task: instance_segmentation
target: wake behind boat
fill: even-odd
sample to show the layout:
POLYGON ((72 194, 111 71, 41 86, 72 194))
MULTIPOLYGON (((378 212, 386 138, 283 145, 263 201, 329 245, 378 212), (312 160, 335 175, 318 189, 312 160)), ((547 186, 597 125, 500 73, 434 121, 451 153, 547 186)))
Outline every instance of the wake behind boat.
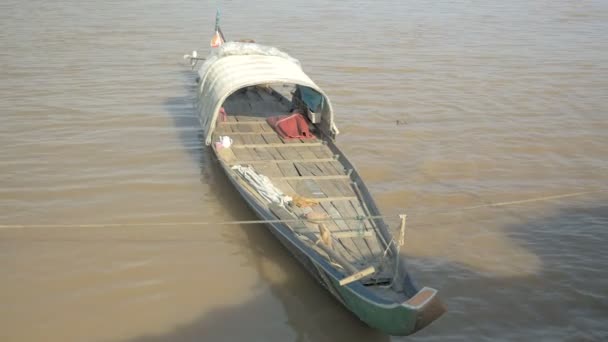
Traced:
MULTIPOLYGON (((253 43, 225 42, 216 22, 216 34, 212 40, 213 49, 198 71, 198 94, 197 107, 204 132, 205 142, 212 150, 231 182, 260 219, 269 221, 266 225, 278 239, 333 296, 368 325, 392 335, 409 335, 421 329, 442 315, 445 310, 434 289, 427 287, 420 289, 412 282, 399 253, 406 217, 402 217, 401 234, 395 239, 382 219, 373 199, 355 168, 335 144, 335 139, 339 132, 334 122, 334 112, 329 98, 303 71, 298 61, 278 49, 253 43)), ((194 54, 188 57, 194 64, 201 59, 194 54)))

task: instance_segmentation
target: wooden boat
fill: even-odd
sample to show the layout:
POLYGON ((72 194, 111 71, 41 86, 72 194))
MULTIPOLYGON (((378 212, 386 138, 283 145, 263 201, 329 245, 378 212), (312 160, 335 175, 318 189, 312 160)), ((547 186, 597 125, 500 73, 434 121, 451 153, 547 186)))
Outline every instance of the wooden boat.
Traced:
MULTIPOLYGON (((434 289, 427 287, 419 288, 413 283, 399 254, 399 245, 380 216, 380 212, 356 169, 336 145, 335 139, 339 132, 334 123, 334 112, 329 98, 303 71, 298 61, 277 49, 252 43, 227 42, 212 51, 199 70, 197 107, 206 140, 231 182, 260 219, 265 220, 270 231, 333 296, 368 325, 392 335, 409 335, 421 329, 439 317, 445 310, 434 289), (295 108, 303 112, 312 135, 309 139, 290 139, 279 134, 266 120, 270 117, 289 113, 295 108), (255 180, 263 179, 282 196, 280 201, 269 197, 255 180), (246 170, 258 178, 251 180, 241 170, 246 170)), ((186 56, 194 61, 203 59, 195 56, 186 56)))

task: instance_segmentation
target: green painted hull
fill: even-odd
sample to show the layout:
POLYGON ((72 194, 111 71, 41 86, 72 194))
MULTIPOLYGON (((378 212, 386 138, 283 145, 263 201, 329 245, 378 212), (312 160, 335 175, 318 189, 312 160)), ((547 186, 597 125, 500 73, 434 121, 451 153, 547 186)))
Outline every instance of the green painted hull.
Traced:
POLYGON ((370 300, 361 296, 348 286, 344 287, 339 285, 338 281, 332 278, 333 289, 338 293, 343 304, 360 319, 370 326, 391 335, 410 335, 423 328, 435 320, 445 312, 445 307, 439 299, 435 290, 428 288, 423 288, 417 296, 422 295, 428 297, 419 305, 411 305, 407 303, 396 304, 391 304, 387 305, 370 300), (426 291, 430 291, 425 295, 426 291))

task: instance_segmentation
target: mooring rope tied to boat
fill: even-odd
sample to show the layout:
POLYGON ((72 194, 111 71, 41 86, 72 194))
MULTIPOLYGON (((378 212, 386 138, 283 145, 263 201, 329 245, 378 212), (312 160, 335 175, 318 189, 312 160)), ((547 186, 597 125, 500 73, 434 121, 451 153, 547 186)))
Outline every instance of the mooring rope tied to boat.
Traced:
MULTIPOLYGON (((0 225, 0 229, 16 229, 39 228, 109 228, 132 227, 153 227, 174 226, 178 225, 187 226, 218 225, 238 225, 261 224, 284 223, 295 223, 312 221, 310 219, 302 218, 295 218, 293 219, 253 220, 221 221, 217 222, 202 221, 186 222, 164 222, 142 223, 117 223, 83 224, 10 224, 0 225)), ((608 192, 608 188, 599 190, 587 191, 540 197, 527 199, 484 204, 457 208, 428 210, 421 210, 408 213, 408 217, 414 216, 429 215, 446 214, 463 211, 473 210, 491 207, 499 207, 546 201, 606 192, 608 192)), ((314 222, 347 221, 358 221, 394 218, 394 216, 378 215, 363 215, 352 217, 342 217, 315 219, 314 222)))

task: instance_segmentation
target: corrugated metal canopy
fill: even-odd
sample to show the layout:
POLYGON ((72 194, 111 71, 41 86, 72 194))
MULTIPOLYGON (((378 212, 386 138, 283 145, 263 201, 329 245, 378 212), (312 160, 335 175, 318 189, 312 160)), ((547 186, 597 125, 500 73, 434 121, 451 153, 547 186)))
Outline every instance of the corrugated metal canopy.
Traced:
MULTIPOLYGON (((198 107, 200 115, 201 124, 204 130, 206 144, 209 145, 219 112, 224 102, 231 94, 244 87, 262 84, 296 84, 312 88, 324 96, 327 107, 322 115, 330 117, 323 118, 329 122, 331 132, 337 135, 338 131, 333 121, 333 112, 330 101, 325 94, 303 71, 297 61, 282 53, 285 56, 253 54, 247 54, 239 55, 232 52, 228 55, 222 55, 215 51, 199 70, 200 82, 198 107)), ((257 47, 262 47, 256 44, 251 44, 257 47)))

